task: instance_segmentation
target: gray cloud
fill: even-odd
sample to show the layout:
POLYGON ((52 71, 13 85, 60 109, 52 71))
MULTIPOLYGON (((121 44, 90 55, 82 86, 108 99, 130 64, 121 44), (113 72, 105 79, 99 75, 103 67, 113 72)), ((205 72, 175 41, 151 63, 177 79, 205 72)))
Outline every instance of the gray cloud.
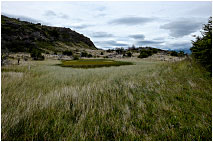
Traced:
POLYGON ((111 34, 104 32, 94 32, 93 34, 92 32, 92 37, 100 38, 113 37, 113 34, 111 34))
POLYGON ((128 37, 138 40, 144 40, 145 36, 142 34, 136 34, 135 35, 131 35, 128 37))
POLYGON ((94 25, 85 24, 81 24, 83 25, 71 26, 70 27, 70 28, 79 29, 84 29, 88 27, 93 26, 94 25))
POLYGON ((55 12, 51 10, 47 10, 46 12, 45 10, 44 16, 50 17, 54 18, 52 17, 65 19, 69 18, 69 16, 65 14, 61 13, 55 13, 55 12))
POLYGON ((169 44, 167 45, 169 49, 189 49, 192 45, 190 41, 189 42, 175 43, 169 44))
POLYGON ((98 7, 94 10, 100 11, 101 12, 106 10, 107 8, 105 6, 102 6, 98 7))
POLYGON ((21 20, 21 21, 25 21, 33 23, 38 23, 47 24, 48 26, 49 23, 44 22, 40 20, 36 20, 36 19, 24 16, 20 15, 13 15, 5 13, 3 13, 1 14, 11 18, 15 18, 21 20))
POLYGON ((154 40, 160 40, 161 41, 165 39, 165 37, 158 37, 153 39, 154 40))
POLYGON ((104 17, 108 14, 103 13, 99 13, 101 14, 97 14, 97 17, 104 17))
POLYGON ((176 37, 182 37, 187 35, 191 35, 190 34, 195 32, 201 29, 202 28, 202 24, 205 23, 201 20, 193 19, 179 19, 181 20, 174 21, 164 25, 160 26, 161 29, 165 29, 169 30, 170 33, 169 34, 170 36, 178 38, 176 37))
POLYGON ((52 17, 53 16, 57 16, 55 12, 50 10, 46 11, 44 15, 47 16, 51 16, 52 17))
POLYGON ((109 23, 114 24, 131 25, 129 26, 133 25, 144 24, 150 22, 151 22, 155 19, 154 18, 150 18, 140 17, 125 17, 121 18, 115 19, 109 22, 109 23))
POLYGON ((95 43, 100 45, 104 47, 111 47, 109 46, 113 47, 118 46, 127 47, 128 45, 129 44, 121 43, 116 42, 118 41, 113 40, 109 40, 107 41, 99 41, 95 42, 95 43))
POLYGON ((148 40, 150 41, 146 40, 142 40, 144 41, 137 41, 137 44, 141 46, 148 45, 158 45, 164 43, 163 41, 158 41, 148 40))

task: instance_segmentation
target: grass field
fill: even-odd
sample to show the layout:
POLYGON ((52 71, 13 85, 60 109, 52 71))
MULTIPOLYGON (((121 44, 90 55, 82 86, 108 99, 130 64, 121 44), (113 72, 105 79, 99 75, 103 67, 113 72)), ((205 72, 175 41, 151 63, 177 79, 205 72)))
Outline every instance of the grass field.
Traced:
POLYGON ((132 65, 84 69, 80 68, 66 68, 55 65, 61 62, 56 60, 51 60, 32 62, 28 62, 24 64, 2 67, 1 78, 1 136, 2 140, 212 140, 212 88, 211 79, 205 73, 196 66, 188 61, 184 61, 173 63, 136 59, 126 60, 135 63, 132 65), (30 63, 31 70, 28 69, 30 63))
POLYGON ((132 63, 131 62, 117 61, 112 60, 100 59, 81 59, 79 60, 74 60, 66 61, 62 61, 62 63, 60 65, 63 67, 67 67, 82 68, 88 68, 103 67, 115 66, 128 65, 132 65, 132 63))

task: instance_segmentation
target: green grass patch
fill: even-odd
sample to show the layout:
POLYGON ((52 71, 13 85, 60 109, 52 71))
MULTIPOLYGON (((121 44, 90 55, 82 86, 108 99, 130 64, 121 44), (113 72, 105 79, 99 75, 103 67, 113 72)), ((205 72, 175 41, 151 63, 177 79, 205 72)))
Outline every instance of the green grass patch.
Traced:
POLYGON ((82 68, 89 68, 102 67, 117 66, 126 65, 130 65, 134 64, 130 62, 118 61, 111 60, 101 59, 82 59, 78 60, 64 61, 63 60, 61 66, 66 67, 82 68))

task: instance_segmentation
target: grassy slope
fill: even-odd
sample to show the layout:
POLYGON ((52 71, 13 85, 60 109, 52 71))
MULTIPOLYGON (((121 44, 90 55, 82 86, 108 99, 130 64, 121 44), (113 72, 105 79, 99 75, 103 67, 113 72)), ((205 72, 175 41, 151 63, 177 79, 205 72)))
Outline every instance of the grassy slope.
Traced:
POLYGON ((187 61, 176 63, 170 63, 154 62, 143 60, 134 60, 135 65, 114 67, 110 67, 86 69, 66 68, 53 65, 60 63, 56 61, 31 62, 31 70, 28 71, 28 65, 9 67, 2 72, 2 91, 2 105, 1 103, 2 111, 1 119, 2 129, 2 140, 212 140, 212 109, 211 80, 202 75, 200 70, 187 61))

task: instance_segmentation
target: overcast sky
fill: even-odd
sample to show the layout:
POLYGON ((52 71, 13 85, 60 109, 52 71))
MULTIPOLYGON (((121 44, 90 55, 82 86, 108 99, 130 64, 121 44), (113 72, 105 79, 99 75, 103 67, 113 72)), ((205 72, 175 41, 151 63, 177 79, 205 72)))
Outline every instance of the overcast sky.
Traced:
POLYGON ((28 1, 20 2, 8 2, 2 2, 1 9, 2 14, 11 17, 20 18, 21 20, 30 21, 35 23, 39 22, 45 25, 71 28, 71 29, 83 34, 91 39, 98 48, 106 49, 118 47, 126 47, 134 45, 136 46, 150 46, 163 49, 182 49, 191 47, 191 40, 195 39, 192 35, 199 35, 202 28, 202 25, 208 22, 208 18, 212 15, 212 2, 180 2, 139 2, 141 1, 133 2, 111 2, 113 1, 105 2, 94 2, 90 1, 86 2, 79 2, 75 1, 69 2, 26 2, 28 1))

